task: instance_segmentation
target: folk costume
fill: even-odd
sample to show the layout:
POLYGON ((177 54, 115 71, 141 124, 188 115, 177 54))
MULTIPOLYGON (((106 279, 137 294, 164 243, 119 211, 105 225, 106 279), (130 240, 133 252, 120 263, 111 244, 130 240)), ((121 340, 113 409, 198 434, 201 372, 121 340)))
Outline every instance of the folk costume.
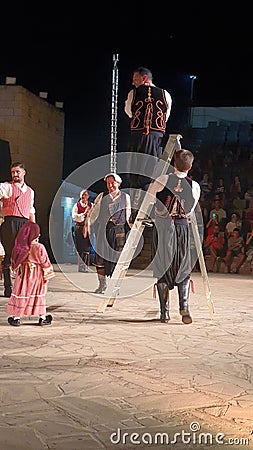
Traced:
POLYGON ((92 245, 90 239, 88 227, 86 221, 89 213, 93 206, 93 203, 89 201, 84 202, 80 199, 77 203, 75 203, 72 209, 72 218, 74 221, 74 238, 76 250, 79 256, 83 262, 83 266, 80 267, 79 271, 88 272, 88 268, 89 262, 90 252, 92 245))
POLYGON ((192 321, 189 310, 190 274, 192 269, 191 265, 190 234, 188 219, 189 214, 194 210, 200 195, 200 189, 198 183, 190 179, 185 172, 180 172, 175 169, 174 173, 160 177, 163 188, 156 196, 155 219, 155 224, 153 238, 153 273, 157 280, 156 284, 159 297, 160 307, 160 321, 163 322, 170 320, 169 313, 169 291, 177 285, 179 300, 179 310, 183 323, 191 323, 192 321))
POLYGON ((128 95, 125 105, 125 112, 131 118, 130 127, 130 137, 128 147, 128 151, 132 153, 128 168, 130 187, 147 190, 150 182, 152 181, 152 175, 156 160, 160 158, 162 154, 162 141, 166 128, 166 123, 169 117, 171 108, 171 95, 165 90, 156 86, 152 83, 145 83, 131 90, 128 95), (143 154, 151 156, 148 158, 138 158, 138 154, 143 154))
POLYGON ((5 253, 2 263, 2 268, 4 280, 4 295, 8 298, 11 294, 11 290, 12 286, 10 269, 11 261, 11 255, 17 233, 25 223, 29 220, 30 214, 35 214, 34 201, 34 191, 25 183, 22 184, 13 182, 0 183, 0 200, 2 204, 2 212, 4 219, 0 230, 1 236, 1 240, 5 253))
MULTIPOLYGON (((96 243, 94 259, 98 275, 99 285, 95 292, 96 293, 104 293, 107 286, 106 281, 106 276, 111 276, 116 265, 121 251, 122 251, 126 241, 126 225, 129 221, 131 210, 130 195, 120 190, 115 194, 106 192, 99 194, 99 200, 94 202, 95 205, 91 215, 91 230, 94 229, 94 233, 96 234, 96 243), (92 228, 97 225, 97 229, 92 228), (93 212, 94 212, 94 216, 92 217, 93 212)), ((121 182, 121 178, 117 175, 113 173, 114 180, 121 182)))
POLYGON ((7 313, 11 315, 8 320, 10 325, 19 326, 20 320, 24 315, 29 316, 35 315, 39 317, 39 325, 49 325, 52 320, 52 315, 46 315, 46 301, 47 285, 49 280, 55 276, 53 268, 44 245, 38 242, 40 232, 40 228, 38 224, 29 221, 23 225, 16 237, 11 257, 12 269, 16 272, 12 292, 7 307, 7 313))

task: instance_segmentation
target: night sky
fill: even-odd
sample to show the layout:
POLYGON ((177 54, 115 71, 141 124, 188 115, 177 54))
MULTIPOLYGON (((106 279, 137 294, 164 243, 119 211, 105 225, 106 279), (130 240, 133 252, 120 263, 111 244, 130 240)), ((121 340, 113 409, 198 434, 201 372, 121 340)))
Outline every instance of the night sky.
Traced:
POLYGON ((44 6, 39 9, 26 11, 23 6, 1 13, 1 25, 0 80, 3 84, 5 76, 15 76, 18 84, 37 94, 41 91, 49 92, 48 101, 63 101, 65 114, 64 178, 82 164, 96 157, 110 153, 113 54, 119 54, 118 72, 119 78, 118 103, 118 152, 125 152, 129 121, 123 110, 125 98, 130 89, 133 69, 141 65, 148 67, 152 71, 154 84, 171 92, 173 102, 172 111, 167 128, 172 133, 181 131, 173 129, 181 107, 190 105, 191 82, 188 75, 195 74, 193 105, 199 106, 253 106, 252 71, 252 21, 247 2, 227 1, 212 1, 199 7, 196 2, 180 3, 172 6, 163 2, 155 2, 151 8, 145 5, 138 5, 138 11, 134 4, 121 5, 110 3, 102 4, 103 9, 97 4, 93 10, 84 5, 84 12, 75 9, 76 5, 69 4, 54 12, 44 6))

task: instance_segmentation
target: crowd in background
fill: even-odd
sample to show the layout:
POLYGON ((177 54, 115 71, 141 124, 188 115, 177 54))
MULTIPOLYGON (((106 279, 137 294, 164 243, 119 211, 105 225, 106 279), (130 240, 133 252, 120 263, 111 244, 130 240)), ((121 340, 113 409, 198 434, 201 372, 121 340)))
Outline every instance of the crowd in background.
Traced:
POLYGON ((228 147, 218 146, 210 152, 211 157, 204 152, 199 154, 195 160, 193 167, 189 175, 201 185, 201 193, 200 204, 203 216, 204 232, 203 250, 205 256, 210 255, 211 261, 211 265, 208 271, 218 271, 220 261, 224 261, 226 267, 226 271, 230 273, 233 259, 237 260, 234 272, 239 273, 241 266, 247 260, 253 274, 253 256, 252 258, 253 239, 253 149, 249 147, 228 147))

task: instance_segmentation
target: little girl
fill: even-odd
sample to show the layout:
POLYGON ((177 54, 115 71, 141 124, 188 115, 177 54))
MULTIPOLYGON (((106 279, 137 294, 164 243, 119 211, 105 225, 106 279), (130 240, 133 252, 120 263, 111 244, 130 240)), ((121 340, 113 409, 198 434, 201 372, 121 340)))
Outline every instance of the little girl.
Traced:
POLYGON ((39 242, 40 228, 38 224, 28 221, 21 228, 16 237, 11 257, 12 269, 16 272, 11 296, 7 306, 7 313, 11 315, 8 319, 8 323, 13 326, 19 326, 21 323, 20 319, 25 315, 30 316, 36 315, 39 316, 39 325, 50 325, 52 321, 52 315, 46 315, 46 301, 45 296, 47 292, 47 288, 48 280, 55 276, 54 270, 47 253, 45 246, 39 242))

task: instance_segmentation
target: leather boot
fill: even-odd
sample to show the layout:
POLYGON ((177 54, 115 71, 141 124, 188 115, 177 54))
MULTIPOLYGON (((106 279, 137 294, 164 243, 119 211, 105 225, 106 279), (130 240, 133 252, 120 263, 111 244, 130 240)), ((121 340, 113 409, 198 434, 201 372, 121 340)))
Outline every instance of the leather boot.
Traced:
POLYGON ((8 267, 9 268, 4 268, 2 269, 4 280, 4 297, 10 297, 12 292, 12 286, 10 272, 10 268, 8 267))
POLYGON ((169 306, 169 291, 167 283, 163 282, 158 282, 157 285, 157 289, 159 297, 160 307, 160 321, 161 323, 165 323, 169 321, 171 319, 170 318, 168 310, 169 306))
POLYGON ((178 284, 179 307, 179 312, 182 317, 182 321, 184 324, 188 324, 192 323, 192 318, 191 318, 188 305, 190 288, 190 277, 189 277, 185 279, 185 280, 178 284))
POLYGON ((94 292, 98 294, 104 294, 105 291, 107 287, 106 279, 107 278, 103 275, 98 274, 99 285, 98 287, 94 292))
POLYGON ((86 273, 89 272, 88 265, 88 258, 89 254, 87 252, 83 252, 85 253, 82 253, 82 262, 83 260, 82 268, 82 272, 86 273))

